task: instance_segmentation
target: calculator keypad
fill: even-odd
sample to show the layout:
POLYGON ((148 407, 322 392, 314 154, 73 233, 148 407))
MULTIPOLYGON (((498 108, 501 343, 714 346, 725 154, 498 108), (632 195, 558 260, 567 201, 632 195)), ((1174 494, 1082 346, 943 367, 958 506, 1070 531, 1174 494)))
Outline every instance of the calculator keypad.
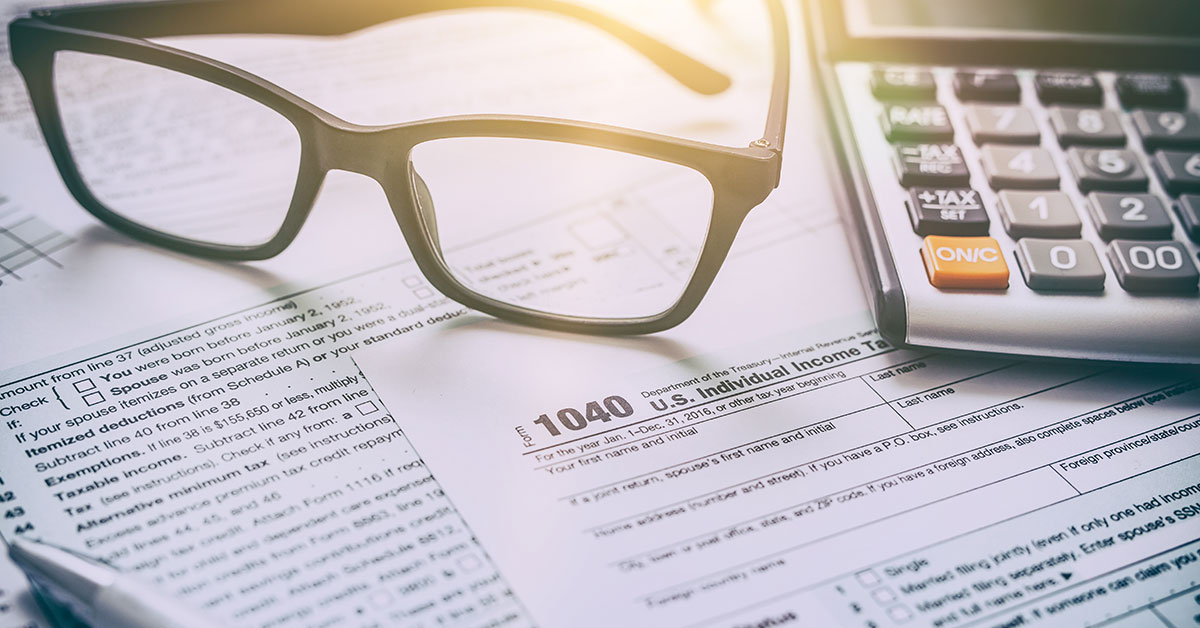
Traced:
POLYGON ((850 126, 839 134, 847 151, 851 198, 859 198, 857 223, 867 246, 859 251, 875 271, 877 313, 898 340, 920 346, 1097 359, 1200 361, 1200 195, 1200 73, 1164 73, 1153 77, 1103 70, 965 67, 914 65, 901 68, 896 81, 906 88, 889 91, 880 71, 887 66, 847 60, 833 62, 841 110, 850 126))
POLYGON ((894 163, 900 184, 907 189, 905 204, 913 233, 923 237, 921 255, 930 284, 943 289, 1004 290, 1009 283, 1000 243, 991 237, 989 211, 995 211, 1026 285, 1032 290, 1050 292, 1103 291, 1106 280, 1105 262, 1097 251, 1102 248, 1122 290, 1140 293, 1183 293, 1196 290, 1196 255, 1174 240, 1177 223, 1186 236, 1200 243, 1200 149, 1200 113, 1186 110, 1186 87, 1173 75, 1124 74, 1108 80, 1125 111, 1105 105, 1105 86, 1095 73, 1047 70, 1030 75, 1036 100, 1022 98, 1021 82, 1015 73, 998 70, 961 70, 948 77, 954 90, 939 92, 935 74, 924 68, 875 69, 870 82, 879 104, 881 130, 894 151, 894 163), (970 187, 974 167, 978 167, 988 190, 970 187), (1175 200, 1150 187, 1154 177, 1160 184, 1175 200), (966 152, 952 141, 972 143, 966 152))

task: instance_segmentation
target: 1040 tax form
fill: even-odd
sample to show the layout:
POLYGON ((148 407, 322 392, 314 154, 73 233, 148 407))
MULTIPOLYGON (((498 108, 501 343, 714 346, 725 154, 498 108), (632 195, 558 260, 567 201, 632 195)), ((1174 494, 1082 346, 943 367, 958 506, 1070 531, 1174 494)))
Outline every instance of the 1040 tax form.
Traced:
POLYGON ((638 339, 600 344, 572 337, 508 334, 476 325, 445 329, 356 353, 357 362, 535 620, 545 626, 1082 626, 1185 626, 1200 610, 1200 387, 1193 370, 1082 363, 1035 363, 898 350, 880 339, 865 315, 801 330, 681 361, 657 355, 638 339), (419 365, 401 356, 427 355, 419 365))

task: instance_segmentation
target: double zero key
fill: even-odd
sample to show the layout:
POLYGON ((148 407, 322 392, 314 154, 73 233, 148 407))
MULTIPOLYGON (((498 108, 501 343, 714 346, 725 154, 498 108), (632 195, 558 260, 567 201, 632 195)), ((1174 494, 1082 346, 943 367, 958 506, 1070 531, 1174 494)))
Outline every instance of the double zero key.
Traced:
POLYGON ((1200 276, 1186 249, 1175 241, 1160 242, 1133 240, 1114 240, 1108 246, 1107 253, 1116 274, 1123 288, 1130 292, 1169 293, 1183 293, 1196 292, 1200 276))

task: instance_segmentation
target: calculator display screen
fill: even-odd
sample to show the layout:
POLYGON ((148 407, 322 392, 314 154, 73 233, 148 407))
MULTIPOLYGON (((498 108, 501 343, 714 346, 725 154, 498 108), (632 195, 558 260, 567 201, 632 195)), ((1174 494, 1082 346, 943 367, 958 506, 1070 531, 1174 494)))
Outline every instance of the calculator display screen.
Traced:
POLYGON ((1200 39, 1200 0, 845 0, 844 9, 848 34, 853 37, 925 36, 960 37, 988 36, 993 38, 1026 37, 1031 33, 1048 34, 1059 33, 1112 37, 1165 37, 1195 40, 1200 39))

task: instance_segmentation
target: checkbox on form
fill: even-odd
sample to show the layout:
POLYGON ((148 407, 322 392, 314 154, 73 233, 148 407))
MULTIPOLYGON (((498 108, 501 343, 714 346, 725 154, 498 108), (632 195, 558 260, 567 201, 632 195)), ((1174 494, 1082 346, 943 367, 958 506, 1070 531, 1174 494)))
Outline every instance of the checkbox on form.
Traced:
POLYGON ((84 393, 95 389, 96 385, 91 378, 86 378, 76 382, 73 385, 76 391, 80 393, 84 393))
POLYGON ((87 406, 93 406, 105 401, 103 394, 97 391, 86 394, 81 397, 87 406))
POLYGON ((465 573, 469 573, 477 570, 482 566, 482 562, 476 555, 471 554, 459 558, 457 561, 458 568, 465 573))
POLYGON ((888 615, 895 623, 904 623, 910 620, 913 616, 912 612, 905 606, 893 606, 888 609, 888 615))
POLYGON ((860 585, 867 587, 872 587, 878 585, 881 581, 881 580, 875 571, 870 569, 862 571, 856 573, 856 577, 860 585))
POLYGON ((374 413, 379 410, 378 405, 373 401, 366 401, 355 405, 356 409, 359 411, 361 415, 366 415, 374 413))

